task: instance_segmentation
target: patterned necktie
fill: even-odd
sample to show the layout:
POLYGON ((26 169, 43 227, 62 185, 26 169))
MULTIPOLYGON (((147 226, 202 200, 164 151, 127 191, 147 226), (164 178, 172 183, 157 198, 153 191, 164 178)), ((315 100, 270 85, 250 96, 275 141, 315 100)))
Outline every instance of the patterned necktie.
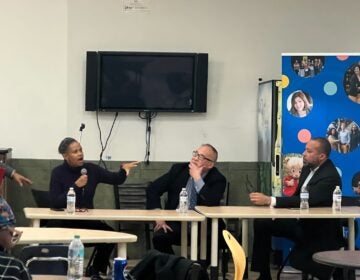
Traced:
POLYGON ((190 177, 187 183, 186 188, 188 195, 189 205, 189 209, 194 209, 196 205, 197 201, 197 195, 193 178, 190 177))

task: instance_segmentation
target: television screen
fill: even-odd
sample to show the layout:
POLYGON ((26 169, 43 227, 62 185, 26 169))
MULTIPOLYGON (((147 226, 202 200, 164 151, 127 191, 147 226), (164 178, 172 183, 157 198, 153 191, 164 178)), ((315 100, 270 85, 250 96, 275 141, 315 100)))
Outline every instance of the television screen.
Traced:
POLYGON ((113 111, 158 111, 181 112, 206 112, 207 72, 208 57, 207 54, 184 53, 160 53, 138 52, 88 52, 87 59, 87 94, 86 106, 86 110, 113 111))

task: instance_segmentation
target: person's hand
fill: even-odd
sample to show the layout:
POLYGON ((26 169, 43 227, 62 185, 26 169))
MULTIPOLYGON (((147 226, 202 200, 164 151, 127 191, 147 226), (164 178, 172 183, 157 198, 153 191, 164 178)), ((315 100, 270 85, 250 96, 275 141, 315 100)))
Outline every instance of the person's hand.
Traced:
POLYGON ((191 162, 189 164, 189 173, 192 178, 196 181, 200 179, 201 179, 201 175, 203 171, 203 167, 200 167, 195 164, 191 162))
POLYGON ((79 188, 83 188, 87 185, 88 179, 88 175, 84 175, 86 174, 82 175, 75 181, 75 185, 79 188))
POLYGON ((171 227, 170 226, 166 224, 166 222, 162 220, 157 220, 159 221, 155 221, 155 223, 154 232, 159 231, 157 230, 163 229, 164 232, 167 233, 167 229, 168 230, 172 232, 173 231, 171 227))
POLYGON ((19 186, 29 185, 33 183, 29 178, 25 177, 24 176, 20 174, 15 171, 14 172, 12 175, 12 179, 16 181, 19 186))
POLYGON ((133 168, 138 166, 138 164, 142 161, 134 161, 136 162, 125 163, 121 165, 121 168, 125 170, 127 176, 128 175, 129 175, 130 170, 133 169, 133 168))
POLYGON ((249 194, 250 200, 253 204, 258 205, 270 205, 271 203, 271 197, 266 195, 262 193, 256 192, 254 192, 249 194))

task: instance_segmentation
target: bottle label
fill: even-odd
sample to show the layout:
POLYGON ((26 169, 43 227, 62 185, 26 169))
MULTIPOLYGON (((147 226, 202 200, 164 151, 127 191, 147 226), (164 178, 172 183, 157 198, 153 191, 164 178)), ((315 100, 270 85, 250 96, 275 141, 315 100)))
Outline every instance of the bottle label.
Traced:
POLYGON ((75 196, 68 196, 67 199, 68 202, 75 202, 75 196))
POLYGON ((300 193, 300 198, 303 199, 309 199, 309 193, 305 192, 301 192, 303 193, 300 193))

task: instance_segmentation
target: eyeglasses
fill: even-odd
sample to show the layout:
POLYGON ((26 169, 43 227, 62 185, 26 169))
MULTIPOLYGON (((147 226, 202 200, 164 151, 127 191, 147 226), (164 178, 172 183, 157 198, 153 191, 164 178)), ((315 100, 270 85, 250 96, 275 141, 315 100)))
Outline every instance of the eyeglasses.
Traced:
POLYGON ((208 158, 203 155, 198 153, 198 151, 193 151, 192 154, 193 157, 198 158, 198 159, 204 161, 202 160, 206 160, 210 162, 214 162, 214 161, 208 158))

